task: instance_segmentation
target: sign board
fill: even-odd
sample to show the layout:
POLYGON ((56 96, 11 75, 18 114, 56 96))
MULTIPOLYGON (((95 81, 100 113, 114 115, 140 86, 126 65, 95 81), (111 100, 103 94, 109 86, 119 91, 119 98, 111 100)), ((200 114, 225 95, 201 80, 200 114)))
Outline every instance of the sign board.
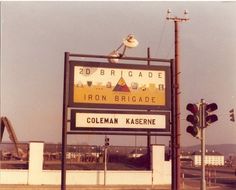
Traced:
POLYGON ((75 61, 70 61, 70 86, 69 93, 70 91, 69 103, 71 107, 110 108, 117 109, 115 108, 154 109, 170 109, 170 71, 169 67, 163 66, 152 66, 120 64, 113 64, 93 62, 75 61))
POLYGON ((132 131, 132 130, 139 131, 147 131, 145 130, 154 131, 162 131, 169 132, 169 112, 137 112, 111 111, 108 115, 107 111, 95 110, 97 111, 91 110, 71 110, 71 130, 110 130, 117 131, 121 130, 123 131, 127 130, 132 131))

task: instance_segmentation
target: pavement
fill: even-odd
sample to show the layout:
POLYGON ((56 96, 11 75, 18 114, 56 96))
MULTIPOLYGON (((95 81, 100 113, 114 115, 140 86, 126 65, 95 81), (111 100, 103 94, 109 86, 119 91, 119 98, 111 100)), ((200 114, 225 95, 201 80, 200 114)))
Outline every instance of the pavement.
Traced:
MULTIPOLYGON (((169 185, 117 185, 105 185, 107 186, 101 185, 67 185, 65 190, 171 190, 171 186, 169 185)), ((12 185, 0 184, 0 190, 61 190, 61 186, 59 185, 12 185)), ((180 185, 180 189, 183 190, 199 190, 200 188, 200 184, 199 180, 191 179, 185 179, 180 185)), ((206 190, 236 190, 236 188, 234 184, 229 185, 217 183, 206 187, 206 190)))
MULTIPOLYGON (((66 190, 170 190, 170 186, 168 185, 164 186, 150 186, 140 185, 142 186, 134 185, 125 186, 121 185, 113 185, 105 186, 101 185, 97 186, 97 185, 92 186, 82 185, 73 185, 75 186, 68 185, 66 188, 66 190)), ((2 185, 1 183, 0 188, 0 190, 60 190, 61 188, 60 186, 52 185, 2 185)))
MULTIPOLYGON (((110 185, 106 186, 100 185, 99 186, 93 185, 73 185, 75 186, 70 185, 66 187, 66 190, 171 190, 171 187, 168 185, 159 186, 132 185, 122 186, 124 185, 110 185)), ((61 187, 57 185, 8 185, 0 184, 0 190, 61 190, 61 187)), ((205 188, 208 190, 235 190, 235 187, 231 188, 233 187, 220 186, 214 185, 216 186, 212 186, 205 188)), ((190 186, 187 184, 185 184, 181 186, 181 190, 198 190, 200 189, 199 185, 190 186)))

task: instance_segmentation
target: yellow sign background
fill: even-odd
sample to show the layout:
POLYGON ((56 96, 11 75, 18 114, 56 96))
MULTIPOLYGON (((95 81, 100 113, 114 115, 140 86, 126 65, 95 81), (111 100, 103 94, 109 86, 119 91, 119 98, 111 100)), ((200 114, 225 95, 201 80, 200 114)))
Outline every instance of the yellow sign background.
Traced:
POLYGON ((74 66, 73 101, 75 103, 112 104, 118 105, 120 104, 127 105, 138 105, 165 106, 166 102, 166 74, 164 70, 148 70, 112 68, 98 68, 96 67, 74 66))

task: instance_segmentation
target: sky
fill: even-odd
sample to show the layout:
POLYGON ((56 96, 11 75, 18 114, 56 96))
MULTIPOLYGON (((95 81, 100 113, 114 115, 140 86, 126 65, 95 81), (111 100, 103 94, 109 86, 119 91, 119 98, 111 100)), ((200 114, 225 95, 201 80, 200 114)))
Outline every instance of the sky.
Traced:
MULTIPOLYGON (((132 33, 139 41, 138 47, 127 50, 126 56, 146 57, 148 46, 152 57, 157 58, 170 59, 174 58, 174 22, 166 20, 167 9, 172 9, 172 16, 184 17, 184 10, 188 9, 190 21, 179 24, 180 68, 180 78, 181 132, 181 146, 200 144, 199 140, 186 133, 186 128, 188 124, 185 119, 187 115, 186 107, 187 103, 196 103, 203 99, 208 103, 216 102, 218 106, 217 113, 219 120, 206 129, 206 144, 236 143, 236 123, 229 120, 229 110, 236 107, 236 27, 235 23, 236 17, 236 3, 232 1, 226 2, 206 2, 202 1, 190 2, 159 2, 154 1, 146 2, 142 1, 134 2, 84 2, 70 2, 1 2, 1 47, 0 114, 9 118, 13 126, 19 141, 39 141, 61 143, 63 84, 64 52, 88 54, 107 55, 121 44, 123 38, 132 33)), ((111 136, 109 144, 118 145, 146 145, 146 137, 124 136, 111 136)), ((68 142, 84 144, 104 144, 104 136, 73 135, 68 137, 68 142)), ((168 142, 169 137, 154 137, 151 142, 160 144, 168 142)), ((8 141, 8 137, 5 133, 4 140, 8 141)))

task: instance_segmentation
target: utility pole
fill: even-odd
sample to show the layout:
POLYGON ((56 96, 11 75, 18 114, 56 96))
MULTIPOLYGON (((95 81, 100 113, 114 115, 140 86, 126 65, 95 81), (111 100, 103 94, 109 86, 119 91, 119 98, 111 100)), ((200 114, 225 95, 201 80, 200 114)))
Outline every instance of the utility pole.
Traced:
POLYGON ((179 86, 179 36, 179 32, 178 23, 180 22, 184 22, 190 20, 187 17, 188 12, 185 9, 184 13, 184 17, 183 18, 177 17, 171 17, 170 15, 171 11, 172 10, 168 9, 166 19, 169 20, 174 21, 175 39, 175 73, 174 80, 175 86, 174 84, 175 92, 175 104, 174 108, 175 116, 173 119, 175 119, 175 126, 172 126, 176 129, 172 130, 175 133, 171 135, 172 140, 172 152, 173 150, 172 157, 172 174, 173 172, 172 179, 172 190, 180 190, 180 179, 181 175, 180 168, 180 102, 179 93, 180 95, 179 86))

